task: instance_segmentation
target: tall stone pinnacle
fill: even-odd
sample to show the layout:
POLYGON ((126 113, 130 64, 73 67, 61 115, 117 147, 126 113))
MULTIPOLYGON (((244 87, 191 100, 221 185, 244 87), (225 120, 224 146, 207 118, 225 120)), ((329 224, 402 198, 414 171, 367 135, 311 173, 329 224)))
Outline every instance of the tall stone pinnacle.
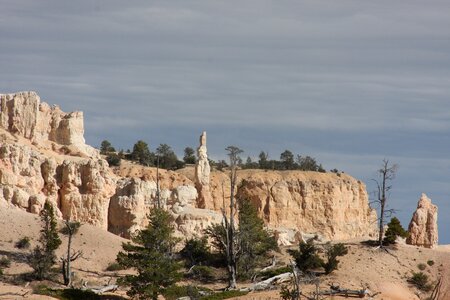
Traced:
POLYGON ((206 140, 207 140, 206 132, 204 131, 201 135, 199 140, 200 144, 197 150, 198 159, 196 165, 195 169, 196 187, 197 188, 199 197, 198 198, 197 204, 199 208, 205 208, 205 202, 211 201, 210 182, 210 167, 207 154, 206 140))

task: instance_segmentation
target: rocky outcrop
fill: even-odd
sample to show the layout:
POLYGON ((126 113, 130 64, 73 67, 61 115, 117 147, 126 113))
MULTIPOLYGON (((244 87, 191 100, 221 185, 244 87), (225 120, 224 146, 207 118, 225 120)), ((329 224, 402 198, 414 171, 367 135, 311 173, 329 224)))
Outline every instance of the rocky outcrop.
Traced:
POLYGON ((202 208, 206 208, 206 203, 211 202, 210 179, 210 167, 207 154, 206 139, 207 139, 206 132, 203 132, 200 138, 200 144, 197 150, 198 159, 196 164, 195 171, 196 187, 198 191, 199 195, 197 203, 198 203, 198 207, 202 208))
POLYGON ((115 192, 115 181, 105 160, 83 159, 72 160, 57 156, 51 157, 45 155, 36 150, 31 146, 14 144, 5 142, 4 136, 0 143, 0 205, 6 206, 13 205, 33 213, 39 213, 47 199, 57 208, 58 215, 67 219, 79 221, 95 225, 107 229, 107 212, 110 198, 115 192))
POLYGON ((62 151, 90 156, 98 156, 98 152, 93 148, 85 144, 84 135, 84 128, 83 113, 79 112, 65 113, 57 106, 50 107, 47 103, 40 101, 40 97, 34 92, 22 92, 13 94, 0 94, 0 127, 13 134, 21 136, 44 148, 49 147, 48 142, 54 142, 53 149, 59 149, 58 145, 64 146, 62 151))
POLYGON ((409 235, 406 241, 408 245, 409 244, 424 247, 431 248, 435 247, 438 243, 438 235, 437 218, 438 210, 437 206, 432 204, 431 199, 424 194, 422 194, 417 206, 417 208, 412 217, 408 230, 409 235))
MULTIPOLYGON (((49 201, 55 206, 58 216, 95 225, 125 237, 130 237, 133 232, 146 226, 148 221, 146 216, 156 201, 156 169, 137 165, 126 161, 113 171, 92 147, 85 145, 84 138, 83 116, 81 112, 64 113, 56 106, 51 107, 41 101, 35 92, 22 92, 17 94, 0 95, 0 207, 15 206, 33 213, 39 213, 45 201, 49 201)), ((277 235, 280 244, 291 244, 303 238, 317 234, 324 239, 345 239, 372 235, 376 233, 376 213, 370 209, 365 185, 352 177, 344 174, 291 171, 238 170, 238 197, 253 202, 267 226, 277 235)), ((162 205, 170 211, 174 217, 177 235, 187 237, 201 233, 208 225, 222 221, 221 210, 228 207, 230 192, 229 175, 225 172, 211 172, 208 160, 206 144, 206 132, 202 133, 198 150, 198 160, 195 170, 191 167, 176 172, 160 170, 158 175, 162 205)), ((427 242, 432 243, 433 238, 429 236, 427 242)))
MULTIPOLYGON (((346 174, 292 171, 239 170, 238 175, 239 197, 252 202, 258 209, 260 215, 269 227, 282 239, 294 241, 307 234, 317 234, 326 239, 348 239, 357 237, 372 236, 376 235, 376 212, 369 207, 367 191, 363 183, 346 174)), ((229 180, 227 174, 219 172, 214 172, 211 179, 212 201, 206 204, 206 208, 220 210, 223 206, 223 199, 229 200, 229 180), (224 186, 225 196, 221 191, 224 186)))
MULTIPOLYGON (((146 181, 136 178, 124 178, 118 181, 116 193, 111 199, 109 210, 109 221, 108 230, 123 237, 129 238, 135 231, 144 227, 148 224, 147 214, 156 206, 157 200, 157 186, 155 181, 146 181)), ((172 215, 175 221, 176 235, 187 238, 199 234, 210 225, 221 221, 220 215, 214 211, 196 208, 195 206, 198 195, 194 186, 188 185, 181 185, 171 189, 161 189, 160 194, 160 199, 162 206, 168 210, 172 215)))

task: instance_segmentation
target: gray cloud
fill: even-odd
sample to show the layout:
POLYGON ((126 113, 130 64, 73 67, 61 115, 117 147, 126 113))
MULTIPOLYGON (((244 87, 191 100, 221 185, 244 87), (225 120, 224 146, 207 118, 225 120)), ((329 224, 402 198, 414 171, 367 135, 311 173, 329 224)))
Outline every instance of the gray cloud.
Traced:
MULTIPOLYGON (((205 128, 210 134, 210 151, 213 157, 222 158, 226 144, 239 144, 254 158, 260 150, 268 150, 275 159, 286 147, 298 153, 315 155, 328 168, 338 167, 368 182, 382 159, 387 156, 401 165, 396 186, 399 206, 409 207, 400 217, 405 226, 421 192, 428 192, 440 207, 441 216, 449 215, 449 192, 446 183, 450 182, 448 156, 450 125, 450 17, 450 3, 446 1, 371 1, 255 1, 135 1, 126 4, 119 0, 61 2, 62 1, 1 1, 2 13, 0 20, 0 91, 36 90, 45 101, 60 104, 65 111, 84 110, 87 141, 96 146, 106 137, 119 148, 131 148, 136 139, 146 139, 154 146, 159 143, 169 143, 180 153, 186 145, 195 145, 198 133, 205 128)), ((442 242, 450 243, 450 233, 441 229, 442 242)), ((449 229, 450 221, 441 217, 440 226, 449 229)))

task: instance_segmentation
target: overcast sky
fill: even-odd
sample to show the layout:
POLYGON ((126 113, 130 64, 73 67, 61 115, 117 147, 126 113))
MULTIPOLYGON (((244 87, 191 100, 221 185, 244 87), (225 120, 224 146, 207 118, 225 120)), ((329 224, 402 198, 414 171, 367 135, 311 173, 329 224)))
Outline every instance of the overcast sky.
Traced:
POLYGON ((147 141, 153 150, 159 143, 168 143, 180 156, 185 146, 197 147, 200 131, 207 130, 209 154, 213 159, 224 158, 226 145, 238 145, 246 151, 243 155, 256 157, 261 150, 268 151, 271 158, 277 159, 283 150, 314 157, 328 169, 338 168, 367 183, 369 192, 375 189, 370 180, 385 157, 399 165, 390 200, 390 208, 400 209, 397 214, 406 228, 421 194, 425 192, 439 207, 440 244, 450 242, 450 1, 262 1, 185 1, 34 1, 0 0, 0 94, 33 89, 47 102, 60 105, 64 111, 81 110, 85 113, 85 136, 89 144, 98 146, 103 139, 109 139, 116 148, 129 149, 139 138, 147 141))

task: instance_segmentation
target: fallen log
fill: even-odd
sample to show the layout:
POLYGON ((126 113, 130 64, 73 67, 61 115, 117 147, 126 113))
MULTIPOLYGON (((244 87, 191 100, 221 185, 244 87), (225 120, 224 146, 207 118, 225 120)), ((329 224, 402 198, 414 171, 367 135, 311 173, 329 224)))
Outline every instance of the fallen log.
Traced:
POLYGON ((84 286, 80 289, 83 290, 88 290, 93 292, 97 294, 102 294, 106 292, 113 292, 117 290, 118 289, 118 285, 108 285, 106 286, 96 286, 92 287, 84 286))

